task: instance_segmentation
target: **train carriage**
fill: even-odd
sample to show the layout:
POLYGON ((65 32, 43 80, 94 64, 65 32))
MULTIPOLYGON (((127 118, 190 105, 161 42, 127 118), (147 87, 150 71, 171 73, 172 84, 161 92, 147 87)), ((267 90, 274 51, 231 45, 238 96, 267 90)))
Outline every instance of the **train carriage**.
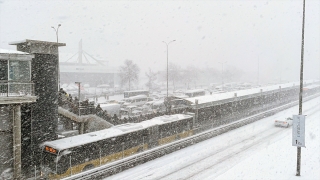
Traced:
MULTIPOLYGON (((246 90, 241 90, 233 92, 229 92, 218 94, 188 98, 183 98, 187 101, 191 103, 190 107, 192 108, 194 112, 198 112, 198 115, 195 126, 198 126, 199 132, 200 132, 209 128, 214 127, 232 122, 243 117, 250 116, 277 106, 285 104, 293 101, 298 99, 299 89, 298 83, 285 83, 287 84, 276 85, 264 87, 255 88, 246 90)), ((303 84, 307 87, 311 87, 312 84, 319 84, 319 82, 308 81, 303 84)), ((308 90, 309 94, 315 93, 315 90, 308 90)), ((304 93, 307 94, 307 91, 304 93)))
POLYGON ((125 125, 115 126, 109 129, 94 132, 71 137, 48 142, 44 142, 42 155, 43 162, 42 167, 42 171, 50 177, 50 179, 58 179, 69 176, 106 163, 125 157, 143 150, 147 148, 147 145, 143 143, 142 139, 148 132, 144 127, 138 124, 123 124, 125 125))
POLYGON ((41 169, 43 177, 49 177, 49 179, 60 179, 110 162, 135 154, 150 148, 169 143, 170 142, 193 135, 192 133, 194 117, 189 115, 181 114, 176 114, 157 117, 150 120, 139 123, 129 123, 120 125, 107 129, 57 140, 43 143, 42 160, 41 169))

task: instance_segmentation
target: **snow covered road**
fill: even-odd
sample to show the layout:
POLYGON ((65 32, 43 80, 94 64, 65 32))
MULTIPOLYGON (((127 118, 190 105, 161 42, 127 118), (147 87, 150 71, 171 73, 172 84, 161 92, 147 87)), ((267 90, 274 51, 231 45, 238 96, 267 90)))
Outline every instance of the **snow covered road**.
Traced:
POLYGON ((286 179, 320 179, 320 97, 303 104, 303 114, 308 115, 306 119, 306 148, 302 148, 301 173, 301 177, 295 177, 297 148, 291 145, 292 129, 274 127, 274 120, 286 118, 298 113, 298 106, 289 109, 232 131, 183 149, 115 175, 105 179, 190 179, 286 179))

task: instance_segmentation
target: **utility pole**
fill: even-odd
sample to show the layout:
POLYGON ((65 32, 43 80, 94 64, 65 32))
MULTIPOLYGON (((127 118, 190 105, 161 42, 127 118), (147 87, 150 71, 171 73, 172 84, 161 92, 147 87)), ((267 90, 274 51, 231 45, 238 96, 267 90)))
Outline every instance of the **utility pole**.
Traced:
POLYGON ((162 42, 166 44, 167 50, 167 99, 168 97, 168 48, 169 44, 177 40, 173 40, 169 42, 168 43, 164 41, 162 42))
POLYGON ((169 115, 170 112, 169 112, 171 108, 168 106, 171 106, 169 101, 168 94, 168 48, 169 44, 177 40, 173 40, 169 42, 168 43, 164 41, 162 42, 166 44, 167 50, 167 96, 166 100, 167 99, 166 111, 169 115))
MULTIPOLYGON (((299 101, 299 115, 302 115, 302 101, 303 83, 303 67, 304 49, 304 35, 305 17, 305 0, 303 0, 303 14, 302 29, 302 33, 301 50, 301 58, 300 75, 300 84, 299 101)), ((300 176, 301 162, 301 147, 298 146, 297 149, 297 163, 296 176, 300 176)))
MULTIPOLYGON (((80 100, 81 96, 80 91, 81 82, 76 82, 74 83, 78 85, 78 115, 79 119, 81 115, 80 108, 80 100)), ((80 122, 80 129, 79 134, 84 134, 84 122, 80 122)))

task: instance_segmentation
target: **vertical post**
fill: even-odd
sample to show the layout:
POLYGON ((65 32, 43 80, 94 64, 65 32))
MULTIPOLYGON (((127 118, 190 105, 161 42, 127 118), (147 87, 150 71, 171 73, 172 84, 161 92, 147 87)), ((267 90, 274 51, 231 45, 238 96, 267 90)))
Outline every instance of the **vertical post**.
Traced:
POLYGON ((8 69, 7 74, 8 75, 7 82, 7 97, 9 97, 10 87, 9 89, 10 84, 9 86, 10 72, 10 62, 8 59, 7 66, 7 71, 8 69))
POLYGON ((122 141, 121 145, 122 143, 122 158, 124 158, 124 143, 122 141))
POLYGON ((101 167, 101 147, 99 150, 99 161, 101 167))
MULTIPOLYGON (((300 75, 300 84, 299 101, 299 115, 302 115, 302 101, 303 83, 303 66, 304 48, 304 33, 305 15, 305 0, 303 0, 303 16, 302 29, 302 33, 301 50, 301 58, 300 75)), ((300 176, 301 162, 301 147, 297 147, 297 163, 296 176, 300 176)))
POLYGON ((195 99, 195 105, 196 109, 195 116, 195 120, 198 126, 198 99, 195 99))
POLYGON ((13 109, 13 163, 13 179, 21 179, 21 116, 20 105, 14 105, 12 111, 13 109))
POLYGON ((144 140, 145 136, 143 136, 143 143, 142 144, 144 148, 144 140))
POLYGON ((81 82, 76 82, 74 83, 78 85, 78 116, 82 115, 80 113, 80 96, 81 98, 80 93, 80 88, 81 82))
POLYGON ((258 58, 258 85, 260 88, 259 77, 259 55, 258 58))
POLYGON ((164 41, 162 42, 166 44, 167 50, 167 98, 168 96, 168 48, 169 44, 175 41, 176 40, 173 40, 168 43, 164 41))
POLYGON ((9 86, 10 88, 9 82, 8 80, 7 85, 7 97, 9 97, 9 93, 10 89, 9 86))
POLYGON ((80 122, 80 134, 84 134, 84 122, 80 122))
MULTIPOLYGON (((75 82, 78 86, 78 115, 80 119, 81 114, 80 109, 80 100, 81 96, 80 92, 81 94, 80 90, 81 82, 75 82)), ((83 134, 84 134, 84 122, 80 122, 80 132, 78 133, 83 134)))
POLYGON ((168 46, 170 45, 167 44, 167 98, 168 98, 169 84, 168 85, 169 77, 169 47, 168 46))
POLYGON ((69 164, 70 168, 70 176, 72 176, 72 167, 71 160, 71 156, 70 154, 69 162, 70 166, 69 164))

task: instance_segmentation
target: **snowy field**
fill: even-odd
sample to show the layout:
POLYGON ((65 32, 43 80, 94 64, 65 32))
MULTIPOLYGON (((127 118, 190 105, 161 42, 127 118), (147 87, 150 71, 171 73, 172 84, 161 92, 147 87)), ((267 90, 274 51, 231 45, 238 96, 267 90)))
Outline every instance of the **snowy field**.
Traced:
POLYGON ((298 106, 294 107, 240 128, 170 154, 107 178, 105 180, 125 179, 138 180, 142 179, 147 180, 161 179, 168 180, 185 179, 206 180, 218 179, 222 180, 239 179, 261 179, 265 180, 274 179, 291 179, 308 180, 312 179, 316 180, 320 180, 320 97, 303 104, 303 114, 307 115, 306 120, 306 148, 302 148, 301 169, 300 177, 295 176, 296 172, 297 156, 297 147, 292 146, 292 129, 274 127, 274 120, 290 117, 294 114, 298 114, 298 106))

